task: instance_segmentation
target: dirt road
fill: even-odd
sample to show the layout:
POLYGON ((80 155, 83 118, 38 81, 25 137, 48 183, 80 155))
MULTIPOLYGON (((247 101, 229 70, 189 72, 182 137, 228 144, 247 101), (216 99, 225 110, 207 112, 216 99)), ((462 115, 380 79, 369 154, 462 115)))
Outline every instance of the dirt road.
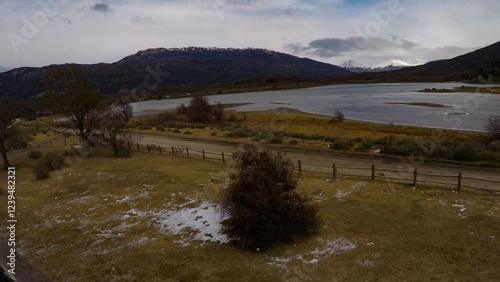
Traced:
MULTIPOLYGON (((326 178, 333 178, 333 172, 332 167, 334 163, 337 169, 337 175, 350 175, 370 178, 372 174, 371 166, 375 164, 375 177, 402 179, 409 183, 413 183, 414 169, 418 170, 418 181, 431 181, 444 184, 457 186, 459 173, 462 172, 462 187, 473 187, 491 190, 500 191, 500 169, 465 167, 457 166, 424 164, 402 158, 389 160, 381 158, 362 158, 336 155, 334 151, 328 152, 316 152, 300 150, 287 150, 286 154, 297 166, 300 159, 302 169, 306 171, 311 170, 324 172, 326 178)), ((168 148, 174 147, 177 154, 187 154, 183 148, 189 147, 190 155, 197 155, 201 157, 201 151, 205 150, 207 157, 221 159, 222 151, 228 160, 232 154, 242 144, 235 144, 219 142, 151 135, 141 135, 140 144, 152 144, 168 148)), ((265 144, 256 143, 258 147, 265 148, 265 144)), ((272 146, 267 148, 273 150, 272 146)))

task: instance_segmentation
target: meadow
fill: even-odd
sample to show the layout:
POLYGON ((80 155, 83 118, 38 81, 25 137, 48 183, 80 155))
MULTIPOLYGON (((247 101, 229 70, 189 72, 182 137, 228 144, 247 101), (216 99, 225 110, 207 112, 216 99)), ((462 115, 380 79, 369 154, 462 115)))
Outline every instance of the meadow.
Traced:
MULTIPOLYGON (((17 150, 11 153, 12 163, 16 165, 18 218, 17 239, 20 253, 53 281, 361 281, 381 280, 386 281, 496 281, 500 280, 499 262, 500 258, 500 197, 498 193, 477 192, 468 190, 457 193, 448 187, 418 185, 418 188, 396 182, 358 178, 329 179, 322 175, 303 173, 299 182, 299 189, 310 196, 318 204, 321 221, 320 231, 312 237, 262 250, 242 252, 218 233, 220 193, 228 184, 227 173, 230 165, 215 161, 205 161, 183 157, 134 152, 130 158, 122 159, 114 158, 109 147, 102 145, 95 148, 92 156, 86 158, 73 153, 66 157, 67 166, 51 173, 50 179, 37 181, 31 169, 37 161, 28 158, 28 150, 17 150)), ((67 151, 67 146, 41 147, 42 153, 67 151)), ((1 190, 0 201, 7 202, 6 192, 1 190)), ((5 171, 0 171, 0 179, 7 179, 5 171)), ((7 230, 0 230, 0 236, 6 238, 7 230)), ((0 220, 6 222, 6 214, 1 212, 0 220)))

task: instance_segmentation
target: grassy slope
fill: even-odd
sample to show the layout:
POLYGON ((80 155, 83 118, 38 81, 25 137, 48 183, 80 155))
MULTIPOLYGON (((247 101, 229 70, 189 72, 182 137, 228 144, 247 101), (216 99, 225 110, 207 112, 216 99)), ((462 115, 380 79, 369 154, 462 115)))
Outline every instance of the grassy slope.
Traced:
MULTIPOLYGON (((500 242, 500 196, 496 194, 469 192, 455 193, 448 189, 418 186, 417 190, 400 183, 356 179, 327 180, 325 176, 305 174, 300 181, 300 188, 319 202, 322 225, 319 235, 287 245, 280 245, 268 250, 242 253, 229 244, 222 244, 192 240, 197 230, 187 229, 178 234, 163 232, 158 226, 160 219, 157 215, 168 209, 195 208, 205 201, 218 202, 218 193, 227 183, 212 183, 209 179, 226 179, 228 167, 222 163, 143 153, 135 153, 130 159, 114 159, 108 149, 96 148, 94 156, 86 158, 76 157, 68 159, 69 167, 53 173, 49 180, 35 181, 30 169, 35 161, 27 159, 25 151, 17 151, 10 156, 17 169, 17 184, 18 248, 25 257, 54 281, 185 281, 277 281, 312 280, 316 281, 407 280, 411 281, 442 280, 499 281, 500 277, 498 246, 500 242), (190 244, 184 247, 179 241, 190 244)), ((6 212, 0 212, 0 221, 6 222, 6 212)), ((0 234, 4 239, 8 232, 1 228, 0 234)), ((1 194, 0 201, 6 202, 6 194, 1 194)), ((0 179, 6 179, 6 173, 1 171, 0 179)), ((59 148, 50 147, 43 150, 54 150, 59 148)))

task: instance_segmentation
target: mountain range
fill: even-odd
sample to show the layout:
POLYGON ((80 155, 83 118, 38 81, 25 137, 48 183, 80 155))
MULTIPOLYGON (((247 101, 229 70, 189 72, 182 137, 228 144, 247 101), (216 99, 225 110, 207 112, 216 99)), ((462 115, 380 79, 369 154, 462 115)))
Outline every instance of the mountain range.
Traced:
MULTIPOLYGON (((86 71, 95 88, 99 89, 101 93, 107 93, 111 94, 136 90, 141 91, 150 91, 162 87, 181 86, 203 86, 212 84, 232 82, 262 76, 281 75, 303 77, 314 77, 329 76, 352 73, 346 69, 333 65, 270 50, 253 48, 241 49, 205 48, 190 47, 186 48, 161 48, 144 50, 124 58, 117 62, 109 64, 77 65, 86 71)), ((52 89, 51 83, 47 78, 52 71, 62 65, 51 65, 46 67, 36 68, 19 68, 0 74, 0 91, 9 94, 13 100, 23 100, 52 89)))
MULTIPOLYGON (((500 41, 491 45, 452 59, 434 61, 421 65, 394 70, 397 66, 392 65, 379 72, 374 70, 355 73, 346 68, 264 49, 202 48, 195 47, 181 48, 159 48, 140 51, 111 64, 102 63, 89 65, 77 65, 87 72, 93 86, 105 94, 129 93, 135 91, 151 92, 155 90, 163 94, 162 89, 171 89, 177 87, 191 87, 199 89, 213 85, 241 85, 246 83, 254 86, 264 83, 271 83, 274 89, 283 89, 276 85, 288 83, 294 87, 304 87, 339 83, 417 82, 456 81, 491 82, 500 82, 500 41), (265 79, 265 77, 276 77, 272 79, 265 79)), ((55 70, 63 65, 52 65, 44 67, 36 68, 23 67, 0 73, 0 94, 4 93, 12 100, 25 100, 52 89, 52 85, 47 78, 55 70)))

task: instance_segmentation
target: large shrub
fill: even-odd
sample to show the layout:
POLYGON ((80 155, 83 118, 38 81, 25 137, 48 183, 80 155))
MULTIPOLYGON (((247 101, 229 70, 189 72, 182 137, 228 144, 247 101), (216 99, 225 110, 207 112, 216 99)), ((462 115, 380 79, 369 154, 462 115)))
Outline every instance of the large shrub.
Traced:
POLYGON ((231 181, 229 187, 223 193, 223 214, 230 217, 222 222, 222 232, 232 240, 238 243, 242 250, 268 247, 275 243, 283 241, 290 241, 299 236, 307 236, 313 234, 318 226, 317 208, 308 197, 296 191, 298 178, 290 161, 282 154, 273 154, 268 151, 259 151, 254 147, 248 146, 234 154, 235 164, 230 174, 231 181))

